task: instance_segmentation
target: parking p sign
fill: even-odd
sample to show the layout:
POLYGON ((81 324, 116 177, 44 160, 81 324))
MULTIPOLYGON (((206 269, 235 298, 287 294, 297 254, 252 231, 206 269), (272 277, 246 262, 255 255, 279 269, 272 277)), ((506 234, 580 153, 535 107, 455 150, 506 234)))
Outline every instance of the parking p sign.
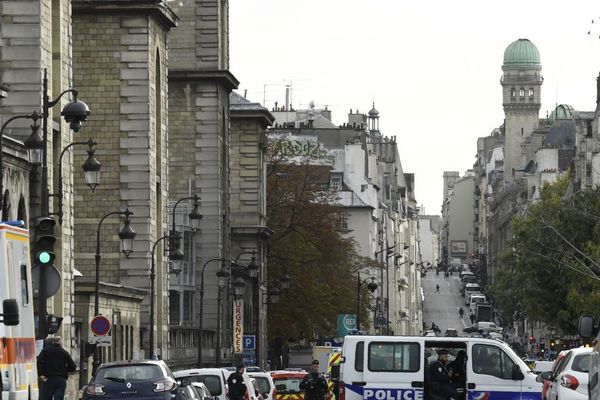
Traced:
POLYGON ((256 346, 255 337, 255 335, 243 335, 243 349, 244 351, 251 350, 255 350, 256 346))

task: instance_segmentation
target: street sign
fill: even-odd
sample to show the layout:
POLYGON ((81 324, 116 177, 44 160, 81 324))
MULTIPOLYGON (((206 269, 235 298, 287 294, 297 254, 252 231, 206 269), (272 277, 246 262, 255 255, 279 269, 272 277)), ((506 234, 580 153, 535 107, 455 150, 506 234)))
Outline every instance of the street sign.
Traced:
POLYGON ((111 327, 111 322, 107 317, 100 315, 93 317, 90 323, 90 328, 92 333, 96 335, 101 336, 107 335, 110 331, 111 327))
POLYGON ((243 349, 244 351, 249 350, 255 350, 256 346, 256 344, 255 335, 243 335, 243 349))
POLYGON ((112 346, 112 336, 108 335, 98 335, 91 333, 89 337, 88 343, 98 345, 96 346, 103 347, 107 347, 112 346))

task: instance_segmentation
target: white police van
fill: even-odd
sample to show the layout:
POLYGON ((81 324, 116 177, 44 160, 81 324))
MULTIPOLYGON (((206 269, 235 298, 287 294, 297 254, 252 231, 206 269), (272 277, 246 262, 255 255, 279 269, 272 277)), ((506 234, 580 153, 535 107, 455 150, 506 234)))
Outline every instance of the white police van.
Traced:
POLYGON ((438 400, 429 392, 429 365, 437 359, 437 350, 446 349, 449 353, 449 362, 453 360, 459 351, 465 351, 468 357, 466 369, 466 381, 461 388, 467 393, 466 400, 541 400, 542 384, 536 381, 536 375, 514 352, 507 344, 499 340, 469 337, 374 336, 345 336, 339 375, 340 400, 438 400))

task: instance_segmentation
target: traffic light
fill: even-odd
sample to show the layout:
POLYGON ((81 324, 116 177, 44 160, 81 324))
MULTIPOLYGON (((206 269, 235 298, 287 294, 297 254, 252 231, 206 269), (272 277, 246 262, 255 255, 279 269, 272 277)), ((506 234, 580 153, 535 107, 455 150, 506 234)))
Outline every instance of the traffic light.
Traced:
POLYGON ((536 342, 536 340, 534 336, 529 336, 529 343, 532 344, 536 342))
POLYGON ((550 343, 550 347, 553 351, 555 348, 555 341, 552 339, 551 339, 550 343))
POLYGON ((53 218, 47 217, 37 218, 34 233, 35 231, 34 256, 34 264, 41 266, 47 266, 52 265, 55 258, 54 246, 57 238, 54 235, 54 230, 56 222, 53 218))
POLYGON ((545 343, 541 342, 543 343, 540 343, 539 348, 542 353, 545 352, 545 343))

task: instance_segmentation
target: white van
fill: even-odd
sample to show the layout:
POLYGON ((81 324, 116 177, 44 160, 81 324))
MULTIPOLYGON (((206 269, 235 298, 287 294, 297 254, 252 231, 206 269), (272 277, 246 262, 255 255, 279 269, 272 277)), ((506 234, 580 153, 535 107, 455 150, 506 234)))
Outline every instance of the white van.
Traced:
POLYGON ((472 294, 477 293, 481 293, 481 287, 479 284, 475 283, 467 283, 465 287, 464 293, 465 297, 465 305, 469 306, 470 297, 472 294))
POLYGON ((477 293, 475 293, 470 296, 469 300, 469 304, 470 310, 473 314, 475 314, 477 306, 477 304, 484 303, 487 301, 485 294, 477 293))
POLYGON ((437 350, 446 349, 450 353, 449 362, 453 360, 461 349, 467 353, 466 380, 465 387, 467 399, 541 399, 542 384, 536 381, 536 375, 514 352, 507 344, 500 340, 466 337, 378 336, 346 336, 344 340, 339 380, 340 400, 418 400, 429 399, 429 365, 437 359, 437 350))

